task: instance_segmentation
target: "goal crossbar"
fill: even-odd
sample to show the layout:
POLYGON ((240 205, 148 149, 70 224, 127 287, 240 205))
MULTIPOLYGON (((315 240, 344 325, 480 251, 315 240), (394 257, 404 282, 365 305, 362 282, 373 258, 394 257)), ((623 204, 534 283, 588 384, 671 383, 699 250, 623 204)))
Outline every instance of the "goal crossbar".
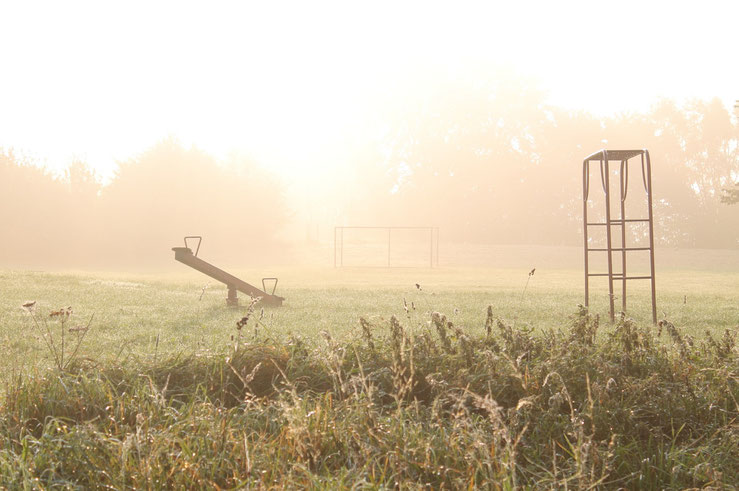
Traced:
POLYGON ((428 268, 438 267, 439 261, 439 227, 408 226, 334 226, 334 267, 344 267, 344 232, 348 230, 383 230, 387 231, 387 263, 383 265, 377 265, 377 267, 408 267, 400 265, 393 265, 391 253, 392 249, 393 231, 426 231, 428 234, 428 268))

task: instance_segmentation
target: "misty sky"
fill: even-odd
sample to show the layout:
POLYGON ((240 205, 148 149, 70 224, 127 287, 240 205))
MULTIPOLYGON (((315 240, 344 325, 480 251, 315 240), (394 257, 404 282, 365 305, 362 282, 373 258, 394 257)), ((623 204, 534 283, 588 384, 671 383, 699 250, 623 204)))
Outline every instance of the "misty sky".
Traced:
POLYGON ((347 131, 399 86, 418 84, 438 73, 465 78, 471 66, 477 71, 511 69, 546 90, 549 103, 605 115, 625 111, 644 111, 659 98, 720 97, 729 108, 739 96, 739 64, 737 60, 737 29, 739 2, 713 1, 694 2, 592 1, 532 2, 367 2, 362 5, 346 2, 196 2, 12 1, 0 3, 0 145, 57 169, 79 157, 108 175, 118 160, 131 158, 164 137, 172 136, 221 157, 235 150, 274 165, 276 170, 302 175, 339 164, 328 157, 347 131))

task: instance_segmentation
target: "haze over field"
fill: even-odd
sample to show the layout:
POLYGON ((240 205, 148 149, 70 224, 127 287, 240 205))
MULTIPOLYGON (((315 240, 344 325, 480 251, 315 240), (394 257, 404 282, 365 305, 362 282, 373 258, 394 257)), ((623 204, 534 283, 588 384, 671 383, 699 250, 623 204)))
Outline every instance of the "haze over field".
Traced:
MULTIPOLYGON (((581 239, 581 165, 583 157, 601 148, 648 148, 652 154, 657 242, 661 246, 737 249, 739 245, 739 205, 731 203, 739 176, 739 125, 734 102, 739 96, 739 66, 735 60, 737 6, 728 2, 702 2, 700 10, 667 2, 622 2, 615 8, 586 1, 495 4, 488 2, 374 2, 360 6, 337 2, 217 3, 161 2, 7 2, 0 7, 3 73, 0 77, 0 267, 112 267, 171 263, 169 248, 189 234, 204 234, 209 254, 247 265, 259 259, 284 264, 297 254, 328 265, 334 225, 438 226, 446 243, 579 246, 581 239)), ((634 172, 630 199, 639 200, 640 175, 634 172)), ((427 250, 422 238, 410 236, 407 241, 427 250)))

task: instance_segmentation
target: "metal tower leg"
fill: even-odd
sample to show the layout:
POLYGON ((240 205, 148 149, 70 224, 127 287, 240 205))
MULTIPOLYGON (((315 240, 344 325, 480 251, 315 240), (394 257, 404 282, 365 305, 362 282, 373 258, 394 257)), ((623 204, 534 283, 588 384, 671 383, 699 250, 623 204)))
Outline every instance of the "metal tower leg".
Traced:
POLYGON ((656 297, 656 285, 655 281, 656 277, 655 272, 654 249, 653 213, 652 198, 651 165, 649 154, 647 150, 645 150, 642 156, 642 163, 646 158, 646 178, 645 180, 647 189, 648 209, 649 244, 650 262, 651 289, 652 303, 652 315, 653 323, 657 324, 656 297))
POLYGON ((611 230, 612 226, 610 204, 610 176, 609 163, 606 150, 604 153, 604 158, 601 162, 601 176, 604 181, 606 208, 606 228, 607 254, 608 274, 609 296, 609 313, 611 321, 615 319, 614 304, 613 275, 612 246, 612 234, 611 230))
POLYGON ((626 298, 627 282, 626 275, 627 267, 626 226, 625 201, 628 190, 628 166, 626 160, 622 160, 619 174, 620 188, 620 214, 621 236, 621 245, 622 267, 621 271, 622 275, 622 312, 626 313, 626 298))
POLYGON ((585 294, 584 305, 587 309, 589 305, 589 257, 588 234, 588 211, 587 206, 589 191, 589 161, 585 160, 583 163, 583 229, 584 251, 584 281, 585 287, 584 296, 585 294))

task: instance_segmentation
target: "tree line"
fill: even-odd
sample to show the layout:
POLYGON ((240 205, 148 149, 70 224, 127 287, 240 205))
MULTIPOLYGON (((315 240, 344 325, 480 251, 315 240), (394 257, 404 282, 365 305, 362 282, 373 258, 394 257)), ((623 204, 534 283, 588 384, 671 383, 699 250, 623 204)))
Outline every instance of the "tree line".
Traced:
MULTIPOLYGON (((736 204, 739 176, 739 126, 719 100, 693 100, 681 105, 669 100, 658 101, 649 111, 603 118, 546 104, 543 92, 524 81, 512 79, 438 81, 377 105, 370 125, 364 125, 338 157, 345 164, 310 190, 304 202, 286 194, 284 182, 254 162, 236 155, 222 162, 196 148, 188 148, 169 138, 121 164, 110 184, 103 186, 86 162, 73 161, 63 176, 53 176, 9 150, 0 150, 0 262, 3 267, 146 266, 171 261, 171 247, 181 244, 182 235, 195 234, 207 236, 208 254, 244 263, 278 258, 288 244, 278 240, 285 226, 308 215, 326 225, 439 226, 446 240, 478 243, 580 245, 582 238, 582 158, 599 149, 648 149, 652 157, 655 229, 658 244, 680 247, 739 248, 739 208, 736 204)), ((632 169, 629 200, 643 200, 639 167, 632 169)), ((596 193, 599 187, 597 172, 591 178, 596 193)))
POLYGON ((209 254, 247 264, 256 261, 273 248, 277 233, 287 219, 288 214, 283 194, 276 178, 252 162, 236 156, 223 163, 197 148, 185 148, 173 139, 161 142, 134 158, 121 163, 112 181, 104 187, 86 163, 75 160, 61 177, 55 177, 10 151, 0 152, 0 221, 3 231, 0 252, 3 267, 92 267, 119 266, 128 267, 160 265, 171 260, 171 247, 182 245, 182 236, 194 234, 206 236, 209 254))

